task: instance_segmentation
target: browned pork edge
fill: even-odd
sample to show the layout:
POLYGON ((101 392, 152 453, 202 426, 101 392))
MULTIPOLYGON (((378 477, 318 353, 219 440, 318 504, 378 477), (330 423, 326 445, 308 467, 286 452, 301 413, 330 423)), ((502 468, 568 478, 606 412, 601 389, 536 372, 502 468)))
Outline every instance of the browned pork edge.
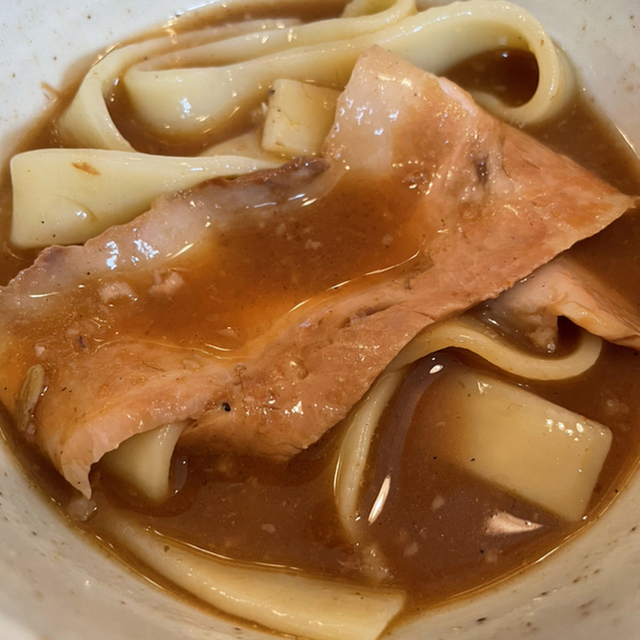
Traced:
POLYGON ((550 351, 554 351, 558 337, 558 317, 563 316, 590 332, 616 344, 640 350, 640 316, 636 307, 605 283, 594 273, 580 264, 568 254, 563 254, 540 268, 500 296, 492 305, 493 310, 506 318, 538 347, 550 351))

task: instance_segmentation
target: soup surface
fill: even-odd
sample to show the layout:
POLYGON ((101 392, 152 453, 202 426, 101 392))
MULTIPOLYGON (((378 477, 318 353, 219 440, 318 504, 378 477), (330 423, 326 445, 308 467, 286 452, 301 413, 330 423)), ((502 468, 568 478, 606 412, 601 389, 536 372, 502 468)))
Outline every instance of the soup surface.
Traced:
MULTIPOLYGON (((179 445, 172 460, 172 496, 160 504, 149 501, 98 464, 93 471, 91 517, 78 525, 109 542, 110 536, 104 513, 114 508, 143 525, 194 546, 232 559, 298 568, 315 575, 328 576, 358 584, 397 587, 407 593, 406 616, 495 583, 546 556, 598 516, 624 484, 640 453, 640 436, 633 422, 640 409, 640 358, 635 350, 606 344, 598 363, 577 379, 548 383, 518 379, 500 372, 480 358, 458 350, 435 353, 414 365, 387 408, 376 433, 359 512, 364 520, 370 514, 385 478, 393 479, 384 508, 366 529, 365 539, 356 544, 345 535, 335 509, 333 491, 335 460, 341 434, 340 424, 319 442, 284 464, 246 455, 212 454, 179 445), (613 443, 584 519, 571 524, 468 473, 437 454, 439 430, 428 420, 440 380, 466 368, 500 375, 555 403, 606 425, 613 433, 613 443), (383 578, 365 571, 359 547, 375 546, 384 566, 383 578), (425 377, 436 366, 441 372, 426 384, 425 377)), ((259 306, 249 307, 246 300, 281 296, 280 305, 289 305, 294 297, 309 296, 335 283, 322 280, 321 262, 343 259, 345 279, 401 263, 415 252, 408 237, 382 260, 372 250, 388 232, 383 217, 366 235, 356 222, 343 244, 329 242, 333 225, 338 225, 339 211, 317 232, 325 234, 329 253, 315 254, 318 263, 304 265, 317 279, 300 274, 285 292, 275 290, 293 273, 285 264, 283 274, 272 274, 271 289, 255 285, 259 274, 265 272, 279 251, 274 229, 265 229, 265 237, 244 239, 224 247, 228 261, 243 264, 247 254, 259 255, 253 271, 244 268, 224 282, 233 303, 203 337, 198 328, 200 308, 179 299, 170 307, 137 309, 126 331, 144 333, 148 318, 170 313, 176 335, 195 343, 235 349, 263 319, 259 306), (220 339, 220 328, 239 321, 245 333, 220 339), (347 249, 361 237, 365 237, 356 261, 347 249)), ((621 138, 596 115, 584 98, 576 98, 557 119, 528 132, 558 151, 565 153, 625 193, 640 193, 637 162, 621 138)), ((569 253, 640 310, 640 259, 635 249, 640 241, 640 215, 633 211, 596 236, 573 247, 569 253)), ((473 58, 444 74, 465 87, 481 87, 502 95, 511 104, 525 103, 537 84, 537 68, 531 56, 504 49, 473 58)), ((152 137, 137 121, 124 94, 115 89, 110 106, 115 123, 139 151, 192 154, 216 139, 173 142, 152 137)), ((77 497, 46 461, 7 426, 7 434, 27 470, 75 521, 77 517, 77 497)), ((4 236, 0 276, 4 284, 35 258, 34 253, 15 249, 8 241, 10 191, 7 179, 2 197, 4 236)), ((26 141, 29 149, 60 145, 55 116, 26 141)), ((521 346, 526 344, 503 319, 493 318, 491 307, 483 305, 470 313, 495 326, 521 346)), ((383 210, 386 204, 353 187, 343 196, 357 199, 363 210, 383 210)), ((575 328, 567 323, 562 326, 561 350, 571 351, 575 342, 575 328)), ((215 21, 249 17, 245 8, 221 11, 215 21)), ((304 20, 326 16, 312 4, 304 8, 304 20)), ((307 207, 305 224, 316 225, 321 218, 313 207, 307 207)), ((246 130, 253 123, 237 122, 227 136, 246 130)), ((255 16, 271 15, 273 7, 251 8, 255 16)), ((122 555, 144 573, 149 571, 123 550, 122 555)), ((72 96, 73 88, 59 98, 61 110, 72 96)), ((291 7, 279 7, 280 15, 292 15, 291 7)), ((204 26, 192 21, 187 28, 204 26)), ((340 10, 329 6, 330 15, 340 10)))

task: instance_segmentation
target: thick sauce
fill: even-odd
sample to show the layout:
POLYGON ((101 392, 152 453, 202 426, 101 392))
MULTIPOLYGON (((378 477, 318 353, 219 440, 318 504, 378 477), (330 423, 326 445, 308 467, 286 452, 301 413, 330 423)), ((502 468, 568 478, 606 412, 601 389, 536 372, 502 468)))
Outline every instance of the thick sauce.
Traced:
MULTIPOLYGON (((461 353, 438 354, 414 369, 388 410, 377 435, 361 511, 368 514, 383 477, 391 474, 396 480, 382 513, 366 533, 381 548, 390 573, 385 581, 409 592, 408 613, 487 585, 539 559, 573 535, 580 525, 562 523, 555 517, 479 481, 431 454, 430 434, 406 413, 407 401, 427 368, 436 362, 453 371, 461 363, 483 369, 488 365, 461 353)), ((340 530, 332 499, 333 464, 339 426, 319 443, 283 465, 247 456, 215 455, 179 448, 173 461, 174 496, 158 507, 147 503, 98 467, 92 475, 97 514, 85 527, 102 536, 101 506, 109 503, 162 532, 230 557, 299 567, 317 574, 336 576, 357 582, 369 581, 359 571, 362 557, 340 530)), ((194 282, 170 304, 149 301, 158 306, 133 313, 124 330, 132 337, 154 335, 155 328, 172 326, 176 338, 191 346, 219 349, 238 348, 250 333, 261 330, 269 320, 246 309, 260 307, 263 299, 279 309, 365 274, 404 262, 416 251, 408 236, 389 245, 391 203, 380 193, 358 191, 358 185, 347 185, 336 197, 351 201, 326 212, 325 225, 316 227, 318 214, 308 205, 293 222, 268 221, 261 236, 246 236, 237 228, 222 236, 215 250, 242 267, 231 277, 223 271, 215 281, 194 282), (289 281, 293 262, 297 268, 322 276, 289 281), (217 306, 217 289, 224 289, 234 303, 221 311, 217 306), (339 216, 344 229, 344 211, 353 218, 342 237, 332 235, 339 216), (204 291, 198 306, 191 304, 192 286, 204 291), (211 319, 205 336, 199 322, 204 312, 211 319), (317 253, 308 251, 308 242, 319 243, 317 253), (333 270, 317 268, 332 260, 333 270), (156 318, 150 325, 136 318, 156 318), (366 226, 359 213, 368 210, 366 226), (258 256, 244 266, 246 255, 258 256), (360 247, 355 260, 350 248, 360 247)), ((579 380, 555 384, 523 383, 538 394, 607 425, 614 433, 613 445, 585 521, 592 522, 618 490, 634 466, 640 449, 640 434, 632 422, 640 410, 640 358, 637 352, 608 345, 597 365, 579 380)), ((577 102, 559 121, 531 133, 577 159, 624 191, 640 193, 640 183, 627 150, 598 120, 584 102, 577 102), (588 138, 576 136, 576 130, 589 130, 588 138)), ((640 266, 635 248, 640 237, 640 218, 628 215, 594 239, 585 241, 571 250, 640 306, 640 266)), ((501 92, 514 77, 520 79, 509 99, 516 104, 525 100, 538 75, 530 59, 500 51, 453 70, 450 76, 464 85, 483 84, 501 92)), ((50 493, 66 508, 74 496, 40 456, 16 442, 16 451, 50 493)), ((126 106, 115 102, 112 110, 126 134, 143 150, 166 150, 163 142, 152 143, 127 115, 126 106)), ((15 255, 8 246, 2 264, 2 281, 8 280, 31 256, 15 255)), ((35 140, 42 144, 57 144, 55 126, 44 129, 35 140)))
MULTIPOLYGON (((416 215, 416 193, 379 182, 373 187, 347 171, 327 197, 317 199, 308 194, 311 179, 278 190, 249 185, 241 203, 225 195, 224 181, 217 184, 217 198, 202 196, 204 211, 193 212, 192 207, 200 205, 201 197, 195 189, 176 215, 198 217, 197 228, 185 246, 177 239, 168 251, 142 230, 139 239, 107 242, 102 255, 114 273, 104 269, 96 278, 89 265, 81 280, 50 291, 40 291, 41 296, 51 300, 47 315, 22 314, 15 339, 23 353, 33 353, 34 342, 46 348, 52 359, 46 367, 52 367, 78 350, 76 342, 69 339, 69 327, 79 327, 85 353, 116 340, 150 341, 194 349, 218 355, 222 352, 237 352, 249 341, 264 335, 278 318, 305 305, 349 290, 349 283, 365 278, 374 285, 376 279, 415 268, 426 229, 416 215), (226 198, 217 212, 205 203, 226 198), (130 267, 139 260, 148 260, 151 266, 130 267), (162 287, 171 287, 171 295, 162 294, 162 287), (58 295, 64 296, 64 305, 57 300, 58 295)), ((157 236, 162 230, 150 223, 150 232, 157 236)))
MULTIPOLYGON (((388 474, 395 479, 384 509, 367 533, 369 541, 379 546, 389 569, 388 583, 406 590, 410 596, 406 611, 414 612, 457 595, 484 588, 534 562, 574 535, 585 523, 592 522, 617 492, 635 465, 640 449, 640 434, 632 427, 640 409, 640 356, 632 350, 607 344, 599 361, 582 379, 554 384, 515 380, 539 395, 609 426, 615 437, 585 521, 572 525, 473 477, 429 453, 434 444, 427 429, 407 415, 404 397, 412 394, 423 369, 429 370, 435 362, 453 370, 460 363, 482 370, 492 366, 463 352, 437 355, 418 366, 405 383, 378 430, 361 513, 366 520, 382 481, 388 474)), ((186 450, 180 451, 174 463, 179 492, 160 508, 141 503, 127 489, 97 471, 94 480, 98 505, 105 500, 133 511, 140 520, 168 534, 231 557, 301 567, 313 572, 367 583, 360 572, 362 557, 341 532, 332 500, 333 464, 337 428, 326 439, 283 466, 248 457, 220 456, 213 458, 186 450)), ((576 158, 620 188, 632 193, 640 190, 633 162, 621 143, 582 102, 576 102, 561 120, 533 133, 576 158), (576 147, 573 128, 587 127, 593 136, 576 147), (556 130, 568 130, 568 139, 554 135, 556 130)), ((636 261, 632 242, 613 244, 618 237, 640 233, 637 215, 629 214, 598 237, 583 242, 571 250, 578 257, 587 257, 603 276, 617 279, 616 287, 634 296, 640 305, 639 288, 633 285, 640 269, 630 269, 625 279, 617 265, 636 261)), ((564 334, 568 344, 572 342, 570 326, 564 334)), ((92 525, 100 530, 99 516, 92 525)), ((494 64, 505 57, 497 54, 494 64)))

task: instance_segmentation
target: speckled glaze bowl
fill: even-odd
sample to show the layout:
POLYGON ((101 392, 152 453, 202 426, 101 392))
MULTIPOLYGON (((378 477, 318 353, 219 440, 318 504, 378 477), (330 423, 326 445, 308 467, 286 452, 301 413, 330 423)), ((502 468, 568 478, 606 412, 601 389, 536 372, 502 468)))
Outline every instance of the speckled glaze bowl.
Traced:
MULTIPOLYGON (((164 593, 85 540, 81 534, 69 528, 55 509, 26 480, 7 448, 0 445, 0 640, 115 640, 257 639, 268 635, 242 630, 164 593)), ((524 573, 483 594, 439 609, 402 627, 393 634, 394 639, 512 640, 516 638, 602 640, 635 640, 640 637, 640 477, 635 477, 603 516, 574 541, 524 573)), ((21 0, 3 3, 0 19, 0 137, 3 162, 33 120, 47 104, 46 86, 61 88, 105 46, 165 21, 194 6, 194 0, 21 0)), ((635 148, 640 150, 640 0, 521 0, 521 4, 539 19, 576 65, 584 86, 635 148)))

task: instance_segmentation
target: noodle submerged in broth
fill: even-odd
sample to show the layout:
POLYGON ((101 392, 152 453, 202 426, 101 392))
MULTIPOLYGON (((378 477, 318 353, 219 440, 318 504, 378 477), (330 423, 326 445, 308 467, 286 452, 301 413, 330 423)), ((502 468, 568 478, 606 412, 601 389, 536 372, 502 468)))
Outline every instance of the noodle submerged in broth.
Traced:
MULTIPOLYGON (((336 427, 298 453, 273 459, 263 449, 215 447, 216 434, 204 445, 192 436, 197 418, 186 411, 161 429, 133 437, 92 467, 90 498, 80 498, 31 446, 36 441, 57 466, 62 437, 45 446, 40 439, 42 399, 54 389, 65 394, 64 362, 49 369, 28 353, 33 348, 96 352, 132 338, 194 352, 181 368, 197 368, 198 353, 240 361, 265 336, 292 309, 298 313, 353 294, 364 277, 370 286, 409 276, 432 267, 412 209, 421 180, 406 172, 416 190, 397 193, 383 184, 340 179, 330 206, 316 203, 306 185, 331 176, 321 160, 293 161, 302 187, 268 172, 297 154, 337 159, 315 141, 330 135, 337 101, 360 54, 377 45, 462 85, 490 112, 517 124, 628 194, 640 192, 635 158, 573 92, 572 71, 538 24, 511 4, 477 2, 416 12, 414 3, 353 1, 340 17, 309 23, 282 13, 226 26, 192 23, 188 30, 119 47, 90 70, 74 98, 40 137, 53 139, 50 151, 19 154, 12 163, 14 198, 12 241, 26 252, 56 243, 100 247, 101 232, 145 212, 164 192, 184 191, 184 202, 195 211, 200 181, 265 170, 265 179, 245 179, 256 193, 275 180, 277 197, 297 205, 286 210, 298 253, 288 253, 287 220, 278 218, 281 202, 258 201, 258 234, 244 235, 241 208, 205 224, 219 230, 214 242, 178 252, 168 268, 136 272, 140 254, 152 261, 156 245, 141 235, 132 243, 141 254, 112 253, 113 269, 126 263, 126 277, 89 279, 68 299, 94 297, 95 311, 87 331, 75 331, 80 321, 65 307, 41 307, 9 341, 15 351, 2 366, 21 373, 18 391, 3 398, 18 427, 9 434, 24 462, 71 515, 164 585, 189 593, 226 613, 280 632, 314 638, 374 638, 405 615, 495 583, 542 558, 599 515, 632 470, 640 447, 633 425, 640 394, 636 345, 640 347, 636 274, 623 266, 636 259, 630 241, 640 228, 633 211, 549 263, 548 282, 583 299, 561 276, 585 268, 604 291, 614 290, 629 312, 602 337, 632 346, 615 346, 561 321, 558 331, 552 305, 524 310, 492 301, 425 329, 396 356, 394 349, 368 393, 336 427), (543 487, 545 474, 561 487, 580 477, 579 489, 556 502, 543 487), (510 403, 525 406, 521 435, 506 427, 510 403), (540 460, 541 470, 524 471, 520 456, 540 460), (563 451, 568 463, 547 463, 555 454, 548 444, 563 451), (591 131, 583 147, 571 130, 576 127, 591 131), (491 23, 502 36, 495 41, 481 29, 491 23), (235 593, 253 600, 250 607, 237 606, 235 593), (42 190, 30 188, 32 177, 41 180, 42 190), (177 77, 185 89, 171 94, 177 77), (125 299, 131 315, 118 315, 125 299), (196 288, 207 301, 193 303, 196 288), (105 197, 119 184, 118 198, 105 197), (469 35, 461 48, 460 29, 469 35)), ((243 420, 234 401, 223 398, 215 405, 223 425, 243 420)), ((75 254, 53 249, 44 258, 54 270, 75 254)), ((476 179, 483 187, 492 169, 488 158, 476 165, 476 179)), ((309 376, 304 359, 290 359, 297 380, 309 376)), ((7 258, 7 276, 25 266, 20 258, 7 258)), ((66 295, 69 281, 38 294, 66 295)), ((592 313, 607 321, 608 296, 592 313)), ((165 360, 146 360, 143 367, 163 369, 165 360)), ((338 99, 337 124, 347 109, 338 99)), ((122 388, 140 383, 134 376, 122 388)))

